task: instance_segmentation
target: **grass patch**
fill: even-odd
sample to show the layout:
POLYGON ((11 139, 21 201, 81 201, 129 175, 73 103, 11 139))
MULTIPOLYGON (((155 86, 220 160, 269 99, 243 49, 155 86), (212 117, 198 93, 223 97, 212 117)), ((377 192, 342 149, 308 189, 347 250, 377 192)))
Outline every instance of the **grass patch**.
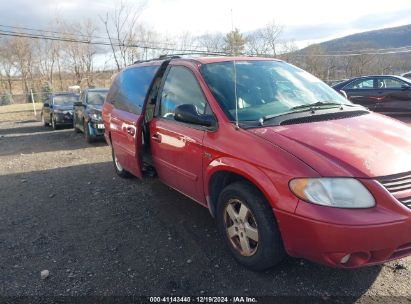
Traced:
POLYGON ((37 118, 34 114, 33 107, 32 103, 25 103, 23 104, 14 104, 10 105, 0 106, 0 122, 15 122, 33 120, 39 120, 42 107, 42 103, 34 103, 37 111, 37 118))

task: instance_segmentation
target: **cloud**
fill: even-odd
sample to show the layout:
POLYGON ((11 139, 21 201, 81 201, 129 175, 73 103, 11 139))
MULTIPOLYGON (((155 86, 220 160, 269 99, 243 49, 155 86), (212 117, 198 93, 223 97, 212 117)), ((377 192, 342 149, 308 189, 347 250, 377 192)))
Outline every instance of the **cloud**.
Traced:
MULTIPOLYGON (((229 31, 231 27, 230 12, 229 7, 234 8, 234 19, 236 27, 244 31, 251 31, 257 27, 271 21, 274 14, 284 18, 279 20, 285 25, 284 39, 288 40, 317 42, 358 32, 410 23, 411 9, 410 5, 400 4, 403 9, 391 12, 374 5, 375 1, 369 1, 372 7, 363 2, 359 10, 338 10, 326 6, 319 0, 314 1, 311 9, 299 2, 299 10, 295 10, 295 1, 291 0, 278 4, 268 0, 254 0, 259 4, 251 8, 248 1, 239 1, 229 0, 221 2, 219 8, 215 10, 215 5, 221 0, 209 0, 208 4, 200 6, 195 1, 183 0, 128 0, 130 4, 136 4, 147 1, 146 9, 142 15, 142 19, 154 28, 163 33, 181 34, 182 29, 189 29, 196 34, 212 30, 229 31), (318 7, 324 7, 324 12, 318 13, 318 7), (348 17, 343 21, 344 13, 348 17), (202 14, 198 14, 201 9, 202 14), (375 13, 370 13, 371 9, 375 13), (334 19, 334 23, 329 21, 334 19)), ((0 0, 0 24, 44 29, 52 27, 52 22, 58 17, 70 22, 77 22, 89 18, 99 27, 104 36, 103 25, 98 16, 105 16, 106 12, 113 11, 118 0, 0 0)), ((345 5, 350 7, 354 5, 353 1, 345 5)))
POLYGON ((328 23, 297 25, 286 27, 284 33, 284 39, 289 40, 303 41, 316 40, 324 40, 354 33, 388 27, 409 24, 411 21, 409 17, 411 14, 411 9, 406 9, 389 13, 373 14, 366 15, 349 22, 332 24, 328 23))
POLYGON ((95 0, 65 0, 61 1, 45 0, 40 1, 36 0, 16 0, 6 1, 0 1, 0 24, 6 25, 21 26, 35 28, 46 28, 57 18, 63 18, 71 22, 78 22, 88 18, 96 22, 99 22, 99 15, 104 15, 105 13, 113 8, 114 4, 111 2, 95 0))

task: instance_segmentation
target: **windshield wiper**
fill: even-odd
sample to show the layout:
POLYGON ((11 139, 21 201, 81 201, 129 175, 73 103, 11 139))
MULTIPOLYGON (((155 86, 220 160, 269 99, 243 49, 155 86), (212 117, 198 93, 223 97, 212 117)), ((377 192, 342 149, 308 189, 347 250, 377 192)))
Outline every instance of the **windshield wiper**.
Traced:
POLYGON ((308 108, 311 109, 319 108, 317 107, 322 106, 334 105, 338 106, 342 108, 343 104, 341 103, 333 102, 329 102, 319 101, 314 103, 301 105, 290 108, 290 110, 295 110, 308 108))
POLYGON ((297 110, 301 110, 308 109, 309 111, 313 111, 317 109, 321 106, 330 106, 328 105, 334 106, 338 106, 342 111, 344 103, 343 105, 342 103, 330 102, 318 101, 318 102, 310 104, 301 105, 290 108, 291 111, 289 111, 284 113, 267 115, 259 119, 259 122, 258 120, 260 126, 263 126, 265 121, 270 120, 277 117, 286 115, 298 112, 305 112, 303 111, 294 111, 297 110))

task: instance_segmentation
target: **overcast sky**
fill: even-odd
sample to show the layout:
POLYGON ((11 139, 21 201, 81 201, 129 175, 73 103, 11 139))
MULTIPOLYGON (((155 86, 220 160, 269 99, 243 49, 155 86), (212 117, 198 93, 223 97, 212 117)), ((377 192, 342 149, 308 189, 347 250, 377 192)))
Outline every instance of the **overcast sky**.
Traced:
MULTIPOLYGON (((174 34, 190 31, 195 35, 213 31, 229 32, 232 27, 231 10, 234 26, 245 32, 251 31, 273 20, 285 26, 284 39, 294 39, 301 46, 310 42, 318 42, 358 32, 407 24, 411 23, 411 0, 394 0, 381 2, 373 0, 348 0, 342 1, 310 0, 306 1, 288 0, 281 1, 263 0, 209 0, 205 1, 185 0, 148 0, 145 8, 141 16, 141 20, 160 32, 174 34)), ((98 17, 113 9, 118 1, 110 0, 0 0, 0 24, 38 28, 45 28, 53 19, 56 14, 70 21, 77 21, 87 17, 95 19, 97 23, 101 22, 98 17)))

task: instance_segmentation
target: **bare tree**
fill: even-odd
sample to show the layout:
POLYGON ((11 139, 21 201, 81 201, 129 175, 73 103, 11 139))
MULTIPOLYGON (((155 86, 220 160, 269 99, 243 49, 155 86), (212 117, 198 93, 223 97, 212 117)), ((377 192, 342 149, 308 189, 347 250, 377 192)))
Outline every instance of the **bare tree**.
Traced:
POLYGON ((274 20, 263 27, 256 30, 252 32, 247 35, 247 48, 250 53, 254 55, 269 55, 275 57, 278 55, 278 50, 280 42, 280 39, 284 29, 284 26, 277 24, 274 20))
POLYGON ((324 49, 321 45, 317 44, 313 44, 306 48, 306 50, 300 55, 303 56, 303 68, 318 77, 324 79, 326 78, 326 72, 325 55, 327 55, 324 49))
POLYGON ((197 42, 200 47, 206 49, 204 50, 211 53, 214 52, 220 52, 224 51, 225 42, 224 35, 221 33, 218 32, 214 33, 207 33, 196 38, 197 42))
POLYGON ((91 42, 97 31, 96 25, 90 20, 85 20, 84 22, 75 24, 69 24, 61 23, 65 33, 65 38, 69 40, 75 40, 78 34, 82 37, 83 43, 73 42, 64 42, 64 53, 67 58, 65 67, 73 73, 77 84, 80 86, 83 80, 87 80, 87 86, 91 86, 93 83, 93 58, 96 53, 96 47, 91 42))
POLYGON ((107 36, 109 40, 113 56, 118 70, 126 66, 136 60, 139 55, 137 46, 139 42, 136 35, 139 17, 146 4, 145 0, 139 0, 135 5, 131 6, 125 3, 121 0, 113 13, 107 13, 105 18, 100 17, 100 18, 104 24, 107 36))
POLYGON ((280 58, 285 61, 296 65, 300 65, 301 63, 301 57, 297 55, 298 48, 294 40, 287 40, 286 41, 282 41, 280 45, 280 58))
POLYGON ((10 39, 3 39, 1 44, 0 51, 0 74, 5 77, 4 78, 7 84, 7 85, 3 87, 11 94, 13 94, 13 90, 12 81, 14 74, 14 58, 13 51, 11 47, 10 39))
POLYGON ((10 40, 10 44, 15 60, 15 66, 20 74, 21 75, 22 87, 23 92, 27 94, 32 86, 32 79, 33 73, 32 75, 33 51, 32 42, 29 38, 19 37, 14 37, 10 40))

